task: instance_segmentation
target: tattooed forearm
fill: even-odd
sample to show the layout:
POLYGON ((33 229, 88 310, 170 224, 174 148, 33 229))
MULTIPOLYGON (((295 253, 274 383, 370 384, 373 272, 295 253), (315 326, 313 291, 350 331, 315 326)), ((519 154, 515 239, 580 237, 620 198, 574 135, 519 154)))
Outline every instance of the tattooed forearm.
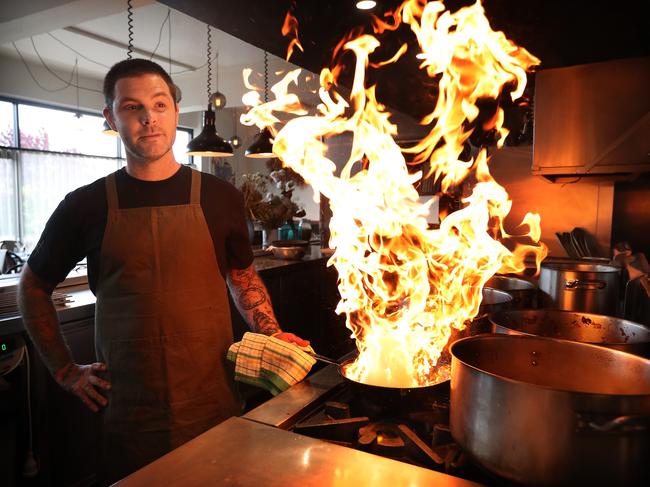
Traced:
POLYGON ((239 297, 239 301, 241 305, 244 309, 249 310, 257 307, 262 304, 266 301, 266 290, 259 288, 253 287, 243 291, 239 297))
POLYGON ((242 270, 234 269, 229 272, 227 276, 227 283, 232 295, 237 308, 250 327, 252 331, 269 335, 281 331, 274 314, 270 298, 266 287, 252 265, 247 268, 242 270))
POLYGON ((24 325, 47 367, 53 376, 70 364, 72 360, 70 352, 61 333, 57 314, 51 299, 52 286, 44 282, 32 272, 28 265, 22 270, 18 296, 18 303, 24 325))
POLYGON ((264 334, 270 335, 279 331, 278 325, 275 319, 270 317, 265 313, 256 309, 253 314, 253 325, 256 332, 264 334))

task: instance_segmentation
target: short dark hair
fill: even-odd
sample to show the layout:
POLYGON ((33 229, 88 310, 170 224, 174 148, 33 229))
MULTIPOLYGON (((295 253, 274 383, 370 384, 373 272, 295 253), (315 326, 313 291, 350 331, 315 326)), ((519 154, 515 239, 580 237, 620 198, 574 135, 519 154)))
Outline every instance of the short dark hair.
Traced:
POLYGON ((146 74, 154 74, 159 76, 164 80, 168 87, 172 97, 176 103, 179 101, 177 88, 170 76, 160 65, 147 59, 138 58, 136 59, 127 59, 114 64, 107 73, 104 79, 103 90, 106 106, 111 108, 115 97, 115 86, 118 80, 129 77, 134 77, 146 74))

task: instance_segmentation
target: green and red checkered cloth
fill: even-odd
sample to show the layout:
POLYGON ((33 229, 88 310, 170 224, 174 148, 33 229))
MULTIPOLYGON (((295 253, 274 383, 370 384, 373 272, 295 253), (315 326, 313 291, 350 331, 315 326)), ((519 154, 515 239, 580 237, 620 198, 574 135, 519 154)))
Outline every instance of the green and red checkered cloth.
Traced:
POLYGON ((247 332, 240 342, 232 344, 227 353, 227 358, 235 363, 235 380, 263 388, 276 395, 302 380, 308 373, 316 361, 308 352, 314 350, 310 347, 300 347, 271 336, 247 332))

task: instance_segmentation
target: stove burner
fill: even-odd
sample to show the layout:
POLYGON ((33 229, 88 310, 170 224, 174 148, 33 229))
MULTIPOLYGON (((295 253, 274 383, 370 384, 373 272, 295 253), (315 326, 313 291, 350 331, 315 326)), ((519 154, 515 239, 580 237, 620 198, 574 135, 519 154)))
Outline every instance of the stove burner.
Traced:
POLYGON ((361 449, 381 455, 392 456, 400 456, 404 455, 405 447, 405 441, 400 437, 398 427, 389 423, 378 422, 376 423, 371 423, 359 429, 357 442, 361 449))
POLYGON ((384 403, 377 401, 377 397, 360 393, 358 389, 351 387, 342 388, 336 395, 329 396, 330 400, 315 406, 291 428, 294 432, 400 461, 482 482, 501 484, 498 479, 488 476, 472 463, 451 436, 449 425, 449 385, 434 389, 430 395, 418 394, 398 403, 384 403))

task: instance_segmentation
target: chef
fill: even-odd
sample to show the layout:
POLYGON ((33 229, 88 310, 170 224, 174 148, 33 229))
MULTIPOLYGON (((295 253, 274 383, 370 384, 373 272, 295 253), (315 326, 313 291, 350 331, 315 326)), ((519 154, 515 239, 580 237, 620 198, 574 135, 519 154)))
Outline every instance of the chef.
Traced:
POLYGON ((233 340, 226 285, 251 330, 305 346, 308 342, 281 330, 274 315, 267 290, 254 269, 241 195, 232 185, 179 164, 172 153, 179 113, 176 87, 162 67, 146 59, 129 59, 115 64, 105 76, 103 92, 106 104, 103 113, 110 126, 119 132, 126 151, 126 167, 68 194, 51 216, 21 276, 19 303, 25 326, 56 382, 79 398, 90 410, 102 412, 104 424, 101 467, 103 483, 112 483, 242 410, 226 367, 226 353, 233 340), (51 297, 54 288, 82 258, 87 257, 89 286, 97 297, 95 321, 97 363, 77 365, 63 339, 51 297))

